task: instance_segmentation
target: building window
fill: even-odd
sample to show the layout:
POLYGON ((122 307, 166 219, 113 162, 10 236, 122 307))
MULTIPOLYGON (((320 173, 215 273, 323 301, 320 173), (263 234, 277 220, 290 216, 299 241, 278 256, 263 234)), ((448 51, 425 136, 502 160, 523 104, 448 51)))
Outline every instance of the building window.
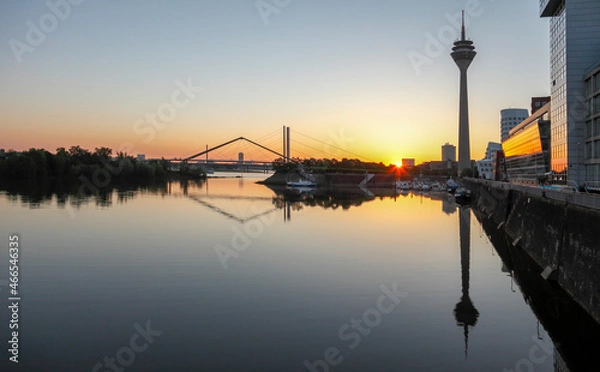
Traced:
POLYGON ((593 91, 592 83, 592 79, 590 78, 585 81, 584 90, 584 95, 589 96, 593 91))

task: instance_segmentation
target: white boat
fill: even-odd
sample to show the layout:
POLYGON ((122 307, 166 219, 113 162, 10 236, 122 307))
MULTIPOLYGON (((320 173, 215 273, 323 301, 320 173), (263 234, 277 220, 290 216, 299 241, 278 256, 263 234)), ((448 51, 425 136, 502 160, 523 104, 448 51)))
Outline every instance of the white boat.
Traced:
POLYGON ((396 187, 397 189, 406 190, 410 190, 411 186, 409 182, 403 181, 397 181, 396 183, 396 187))
POLYGON ((314 182, 309 180, 300 180, 296 181, 289 181, 287 182, 287 186, 292 187, 299 187, 303 188, 308 187, 315 187, 318 185, 314 182))
POLYGON ((422 190, 425 191, 429 191, 431 190, 431 186, 427 183, 423 183, 422 186, 422 190))
POLYGON ((458 187, 457 183, 453 180, 455 179, 450 178, 446 183, 447 188, 449 192, 454 193, 458 187))

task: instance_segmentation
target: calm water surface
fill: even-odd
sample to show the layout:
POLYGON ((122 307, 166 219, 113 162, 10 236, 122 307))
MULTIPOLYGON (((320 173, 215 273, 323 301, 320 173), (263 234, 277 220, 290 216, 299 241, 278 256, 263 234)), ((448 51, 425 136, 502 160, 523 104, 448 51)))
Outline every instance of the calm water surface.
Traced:
MULTIPOLYGON (((20 278, 20 366, 6 364, 7 352, 3 347, 1 370, 44 371, 108 371, 110 360, 127 371, 489 371, 518 370, 553 371, 557 356, 551 339, 470 209, 457 207, 445 194, 373 196, 373 191, 350 190, 331 196, 296 195, 255 184, 256 179, 214 179, 194 186, 175 183, 159 189, 108 193, 98 200, 76 201, 58 197, 39 202, 5 193, 0 194, 0 235, 6 248, 9 234, 18 233, 22 240, 20 278)), ((2 249, 0 278, 7 278, 7 249, 2 249)), ((9 324, 6 308, 1 313, 1 324, 9 324)), ((0 296, 7 298, 6 281, 2 281, 0 296)), ((7 326, 1 336, 8 339, 7 326)))

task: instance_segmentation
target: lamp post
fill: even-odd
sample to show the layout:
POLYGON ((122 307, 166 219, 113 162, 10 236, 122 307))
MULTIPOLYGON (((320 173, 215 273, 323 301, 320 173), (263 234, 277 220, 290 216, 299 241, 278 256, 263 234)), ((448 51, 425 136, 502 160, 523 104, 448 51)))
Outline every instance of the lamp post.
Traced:
POLYGON ((578 180, 581 182, 582 188, 585 184, 585 161, 583 152, 581 150, 582 144, 583 146, 582 142, 577 142, 577 147, 578 169, 578 180))

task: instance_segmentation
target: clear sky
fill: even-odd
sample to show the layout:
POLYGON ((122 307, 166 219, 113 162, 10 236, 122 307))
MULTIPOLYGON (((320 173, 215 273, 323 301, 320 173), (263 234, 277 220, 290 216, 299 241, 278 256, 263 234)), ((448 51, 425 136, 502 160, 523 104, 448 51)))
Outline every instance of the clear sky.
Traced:
MULTIPOLYGON (((87 148, 106 146, 152 157, 183 157, 238 136, 258 139, 287 125, 296 131, 360 155, 369 160, 395 162, 404 157, 414 157, 418 162, 441 159, 441 145, 447 142, 458 145, 458 70, 449 55, 453 39, 458 35, 454 15, 467 8, 468 22, 467 36, 474 41, 478 54, 469 71, 469 84, 472 158, 483 158, 487 141, 499 141, 499 110, 511 107, 530 108, 530 97, 549 95, 548 20, 539 18, 539 0, 327 0, 69 0, 50 0, 55 10, 44 1, 0 1, 0 148, 22 150, 34 147, 52 150, 77 144, 87 148)), ((302 153, 321 157, 334 152, 327 146, 296 135, 292 136, 315 149, 297 147, 302 153)))

